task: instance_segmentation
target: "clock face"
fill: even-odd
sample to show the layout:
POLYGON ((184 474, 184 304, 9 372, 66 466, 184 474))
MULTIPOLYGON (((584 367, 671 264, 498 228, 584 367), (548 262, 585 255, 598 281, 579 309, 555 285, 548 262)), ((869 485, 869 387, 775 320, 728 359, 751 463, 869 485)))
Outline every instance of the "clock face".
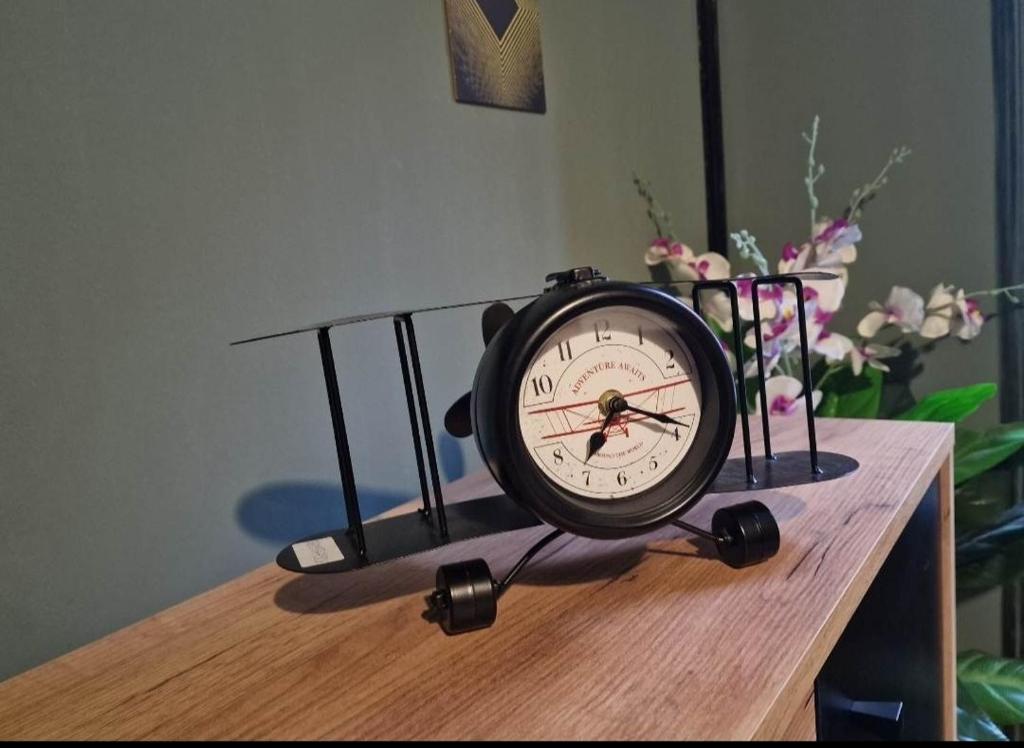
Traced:
POLYGON ((667 319, 642 309, 625 305, 611 306, 581 314, 561 327, 543 343, 527 368, 520 385, 518 422, 525 447, 538 468, 549 480, 572 493, 588 498, 612 500, 630 497, 653 488, 674 472, 690 450, 700 421, 700 384, 692 353, 667 319))

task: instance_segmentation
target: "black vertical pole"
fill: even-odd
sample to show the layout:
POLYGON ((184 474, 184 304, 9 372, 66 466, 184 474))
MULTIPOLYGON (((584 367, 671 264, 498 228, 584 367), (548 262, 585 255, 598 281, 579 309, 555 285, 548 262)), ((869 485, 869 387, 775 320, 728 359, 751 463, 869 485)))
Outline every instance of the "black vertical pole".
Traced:
MULTIPOLYGON (((1019 0, 991 0, 993 81, 995 97, 996 234, 997 286, 1004 287, 1024 282, 1024 167, 1024 12, 1019 0)), ((1024 310, 1002 297, 999 301, 1000 366, 999 401, 1002 422, 1024 419, 1024 385, 1020 373, 1024 365, 1024 310)), ((1003 586, 1003 655, 1015 658, 1024 657, 1024 583, 1017 581, 1003 586)), ((1010 461, 1008 479, 1014 504, 1024 501, 1024 460, 1019 455, 1010 461)), ((1021 739, 1020 728, 1015 728, 1009 737, 1021 739)))
POLYGON ((771 447, 770 434, 770 405, 767 400, 766 389, 766 380, 761 323, 760 312, 759 280, 754 280, 751 287, 753 303, 753 316, 755 343, 758 369, 758 382, 760 398, 762 427, 764 445, 765 459, 770 460, 776 459, 771 447))
POLYGON ((708 239, 708 249, 726 255, 728 246, 726 205, 724 150, 724 139, 722 113, 717 7, 717 0, 698 0, 696 8, 698 30, 703 141, 704 147, 705 188, 708 239))
POLYGON ((799 278, 790 279, 796 289, 803 381, 803 391, 805 402, 806 416, 812 473, 817 474, 822 472, 818 464, 813 398, 813 383, 809 361, 809 352, 803 284, 799 278))
MULTIPOLYGON (((413 437, 415 454, 423 504, 422 513, 429 516, 430 512, 430 499, 425 470, 423 453, 421 443, 421 433, 417 419, 405 341, 402 330, 400 319, 396 316, 393 320, 408 409, 410 423, 413 437)), ((426 438, 430 438, 429 432, 426 438)))
POLYGON ((349 532, 354 538, 357 550, 361 558, 366 559, 366 546, 351 458, 331 342, 328 327, 318 329, 318 339, 329 403, 343 492, 347 515, 349 532))
POLYGON ((692 295, 693 306, 697 314, 701 315, 700 295, 702 291, 720 289, 729 296, 733 329, 733 341, 737 372, 734 384, 736 389, 741 425, 747 482, 749 486, 754 486, 757 482, 753 469, 745 380, 745 369, 741 328, 741 319, 739 313, 736 287, 730 281, 699 281, 694 284, 692 295))
POLYGON ((429 417, 425 390, 413 323, 410 315, 404 315, 402 319, 405 325, 407 334, 413 375, 418 398, 426 451, 434 497, 439 529, 442 538, 448 540, 448 529, 433 440, 433 435, 429 417))
POLYGON ((752 452, 749 429, 749 421, 745 380, 745 366, 743 352, 743 344, 737 294, 735 286, 731 283, 727 282, 720 285, 728 295, 730 300, 733 331, 734 353, 736 361, 737 375, 736 377, 744 452, 745 466, 748 486, 753 486, 757 482, 754 476, 752 461, 752 452))

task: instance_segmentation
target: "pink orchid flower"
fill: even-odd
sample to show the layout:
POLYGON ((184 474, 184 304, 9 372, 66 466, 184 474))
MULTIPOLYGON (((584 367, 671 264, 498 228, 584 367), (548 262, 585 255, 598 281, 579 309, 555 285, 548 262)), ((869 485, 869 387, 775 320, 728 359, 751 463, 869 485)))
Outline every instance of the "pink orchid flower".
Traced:
MULTIPOLYGON (((803 385, 800 380, 790 376, 780 375, 768 379, 765 383, 765 391, 769 416, 791 415, 805 412, 806 404, 803 395, 803 385)), ((822 393, 815 389, 812 393, 812 404, 815 410, 818 406, 822 398, 822 393)), ((756 396, 753 414, 758 416, 761 411, 760 391, 756 396)))

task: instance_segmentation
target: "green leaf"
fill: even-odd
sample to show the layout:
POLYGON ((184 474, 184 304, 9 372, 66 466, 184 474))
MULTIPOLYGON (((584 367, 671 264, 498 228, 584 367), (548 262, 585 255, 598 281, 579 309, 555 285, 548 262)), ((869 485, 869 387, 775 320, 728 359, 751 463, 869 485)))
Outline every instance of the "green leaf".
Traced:
POLYGON ((855 418, 875 418, 879 411, 883 378, 881 372, 873 368, 867 367, 862 372, 861 377, 850 377, 861 380, 865 383, 859 388, 839 395, 835 413, 836 417, 855 418))
POLYGON ((957 724, 958 740, 963 741, 1008 741, 1007 737, 984 711, 980 709, 971 697, 967 689, 958 680, 957 687, 957 724))
POLYGON ((961 428, 957 429, 955 449, 955 464, 954 473, 957 486, 994 467, 1011 456, 1024 446, 1024 422, 1010 422, 979 433, 961 428))
POLYGON ((817 411, 818 416, 857 418, 874 418, 878 415, 883 379, 881 372, 870 367, 864 368, 860 376, 854 375, 848 365, 832 370, 821 388, 824 394, 822 402, 817 411))
POLYGON ((990 470, 958 484, 955 491, 955 514, 956 530, 958 534, 996 524, 1000 515, 1013 505, 1013 487, 1010 472, 1005 470, 990 470))
POLYGON ((997 389, 996 384, 984 383, 976 385, 939 391, 925 397, 913 407, 898 416, 896 420, 959 422, 975 411, 981 404, 995 396, 997 389))
POLYGON ((996 586, 1007 584, 1024 574, 1024 505, 1016 505, 1002 514, 993 525, 968 533, 956 540, 956 579, 958 596, 963 599, 996 586))
POLYGON ((995 724, 1005 726, 1024 724, 1024 661, 998 658, 976 651, 969 651, 959 654, 957 662, 957 675, 959 684, 978 708, 990 717, 995 724))
POLYGON ((839 395, 834 392, 828 392, 825 396, 817 411, 817 416, 822 417, 835 417, 838 409, 839 401, 839 395))

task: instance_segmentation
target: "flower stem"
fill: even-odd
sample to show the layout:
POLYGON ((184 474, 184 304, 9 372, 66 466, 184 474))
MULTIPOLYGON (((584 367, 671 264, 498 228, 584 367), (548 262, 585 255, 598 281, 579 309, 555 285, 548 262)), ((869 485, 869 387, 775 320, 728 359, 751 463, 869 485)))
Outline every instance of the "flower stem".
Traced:
POLYGON ((836 372, 843 368, 844 365, 841 364, 836 366, 830 366, 818 381, 814 383, 816 389, 821 389, 826 381, 836 372))
POLYGON ((1002 295, 1006 296, 1008 300, 1015 304, 1022 303, 1019 297, 1012 292, 1024 289, 1024 283, 1014 285, 988 290, 975 291, 970 293, 965 294, 965 298, 984 296, 990 296, 997 297, 1002 295))
POLYGON ((675 241, 671 218, 654 196, 650 182, 641 178, 634 173, 633 182, 640 196, 647 204, 647 215, 653 224, 658 238, 665 238, 675 241))
POLYGON ((819 116, 815 115, 812 125, 811 134, 802 133, 802 137, 809 145, 807 165, 807 174, 804 180, 810 205, 810 231, 812 238, 814 234, 814 228, 817 222, 816 214, 819 204, 819 200, 815 192, 814 186, 824 173, 825 169, 824 165, 817 165, 815 158, 815 153, 819 124, 819 116))
POLYGON ((758 247, 756 237, 751 234, 746 230, 742 230, 738 232, 730 234, 730 237, 735 244, 741 258, 751 261, 757 268, 760 275, 768 275, 768 266, 767 261, 762 252, 758 247))
POLYGON ((865 204, 876 196, 879 191, 888 183, 888 171, 896 164, 900 164, 911 154, 911 150, 903 145, 893 149, 885 165, 873 181, 854 190, 850 203, 845 212, 845 219, 856 223, 865 204))

